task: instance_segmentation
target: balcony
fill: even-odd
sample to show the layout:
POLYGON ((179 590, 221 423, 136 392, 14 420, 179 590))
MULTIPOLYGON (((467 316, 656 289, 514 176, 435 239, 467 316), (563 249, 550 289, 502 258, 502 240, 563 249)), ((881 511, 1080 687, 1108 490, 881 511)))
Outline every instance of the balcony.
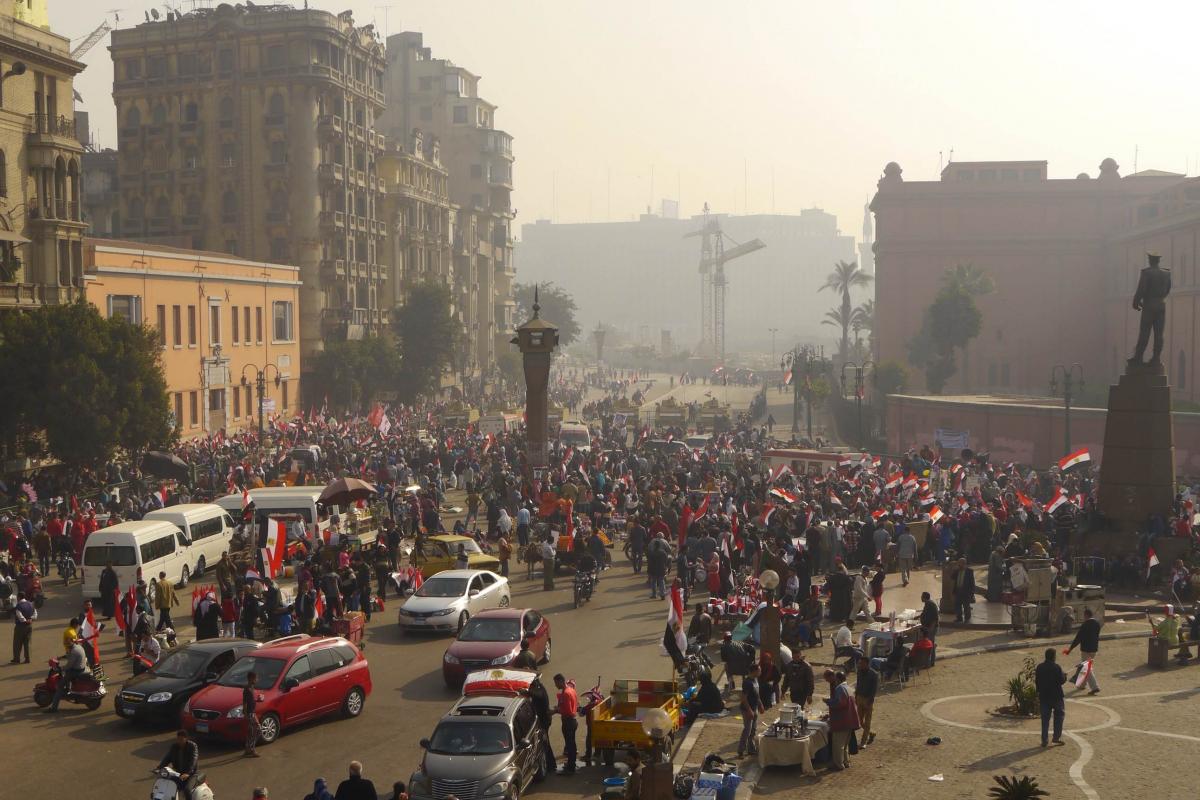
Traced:
POLYGON ((199 136, 202 131, 202 124, 197 121, 179 122, 178 129, 181 138, 190 138, 199 136))
POLYGON ((283 127, 286 123, 286 114, 277 114, 275 115, 267 115, 265 118, 265 124, 267 128, 276 127, 283 127))
POLYGON ((239 213, 235 211, 226 211, 222 212, 221 219, 222 223, 228 225, 232 225, 237 223, 239 219, 239 213))
POLYGON ((344 212, 336 211, 325 211, 319 213, 319 225, 323 228, 329 229, 331 228, 344 230, 345 226, 345 216, 344 212))
POLYGON ((339 116, 326 114, 319 116, 317 121, 319 134, 323 135, 342 134, 344 131, 342 118, 339 116))
POLYGON ((82 146, 76 139, 76 126, 75 121, 64 116, 58 116, 42 114, 31 114, 29 118, 31 128, 27 136, 28 145, 47 147, 72 151, 78 153, 82 153, 82 146))
POLYGON ((72 286, 50 286, 39 284, 9 282, 11 283, 0 283, 0 308, 32 308, 46 305, 65 304, 80 298, 83 294, 82 289, 72 286))
POLYGON ((328 164, 320 164, 317 169, 318 179, 322 181, 333 182, 342 182, 344 179, 344 167, 340 164, 326 163, 328 164))
POLYGON ((155 170, 147 173, 146 177, 149 184, 164 184, 170 182, 171 176, 171 172, 168 170, 155 170))
POLYGON ((288 215, 288 211, 278 210, 268 210, 265 214, 266 223, 274 225, 282 225, 287 223, 288 215))
POLYGON ((181 217, 181 228, 188 230, 193 230, 202 227, 203 223, 203 217, 200 215, 185 215, 181 217))
POLYGON ((264 172, 275 175, 285 172, 288 167, 288 163, 286 162, 281 162, 265 163, 263 166, 264 172))
POLYGON ((201 176, 203 171, 196 165, 192 165, 179 170, 178 172, 178 176, 181 181, 189 182, 199 179, 201 176))
POLYGON ((365 171, 361 170, 356 170, 355 174, 357 185, 365 187, 366 185, 366 175, 365 171))
POLYGON ((39 221, 59 223, 69 223, 87 226, 81 216, 81 209, 78 202, 69 202, 64 199, 46 198, 40 200, 35 195, 28 203, 31 218, 39 221))
POLYGON ((162 234, 169 233, 171 229, 171 221, 170 217, 154 217, 149 219, 148 224, 148 229, 151 234, 162 234))
POLYGON ((344 278, 346 275, 346 263, 344 259, 325 259, 320 261, 320 269, 322 273, 322 277, 327 279, 334 278, 344 278))

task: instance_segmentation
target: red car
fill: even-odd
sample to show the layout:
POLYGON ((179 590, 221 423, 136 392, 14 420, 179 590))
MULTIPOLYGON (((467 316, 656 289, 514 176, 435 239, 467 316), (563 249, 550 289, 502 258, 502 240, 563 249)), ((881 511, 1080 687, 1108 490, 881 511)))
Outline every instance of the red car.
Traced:
POLYGON ((542 663, 549 662, 551 654, 550 624, 536 609, 497 608, 483 611, 470 618, 445 653, 443 660, 443 676, 448 686, 456 688, 462 685, 468 673, 492 666, 509 666, 520 651, 520 643, 523 638, 528 640, 531 652, 542 663))
POLYGON ((182 726, 193 733, 242 742, 245 738, 245 724, 242 714, 242 692, 247 683, 247 674, 253 670, 257 675, 258 700, 256 712, 260 723, 260 743, 268 744, 276 740, 283 728, 338 711, 349 717, 359 716, 372 687, 367 660, 353 644, 340 637, 315 637, 301 634, 274 640, 240 658, 213 683, 198 691, 181 709, 182 726))

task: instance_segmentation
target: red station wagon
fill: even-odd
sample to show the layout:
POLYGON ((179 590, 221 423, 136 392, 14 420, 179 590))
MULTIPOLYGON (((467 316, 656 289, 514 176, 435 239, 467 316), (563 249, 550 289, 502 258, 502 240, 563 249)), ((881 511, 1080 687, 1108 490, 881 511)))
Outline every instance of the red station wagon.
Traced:
POLYGON ((531 609, 498 608, 482 611, 469 619, 445 653, 442 666, 445 683, 452 689, 462 685, 468 673, 492 667, 508 667, 520 651, 520 642, 523 638, 528 640, 531 652, 542 663, 549 662, 551 653, 550 624, 538 611, 531 609))
POLYGON ((282 729, 325 715, 339 711, 349 718, 359 716, 372 687, 367 660, 353 644, 342 638, 295 635, 271 641, 241 658, 215 682, 197 692, 182 708, 181 717, 183 728, 198 734, 218 737, 237 742, 245 741, 245 724, 242 714, 242 692, 247 683, 247 674, 252 671, 257 674, 258 699, 256 712, 260 722, 260 743, 268 744, 277 739, 282 729))

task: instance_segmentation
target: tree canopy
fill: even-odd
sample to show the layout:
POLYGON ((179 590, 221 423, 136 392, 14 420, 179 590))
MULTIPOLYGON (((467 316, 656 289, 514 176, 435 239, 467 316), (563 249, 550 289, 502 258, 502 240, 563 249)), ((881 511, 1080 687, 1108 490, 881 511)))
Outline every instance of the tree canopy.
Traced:
MULTIPOLYGON (((395 337, 386 334, 357 340, 326 342, 324 350, 315 356, 313 366, 314 386, 323 387, 325 397, 334 408, 348 408, 361 411, 366 408, 385 392, 395 387, 401 371, 401 358, 395 337)), ((313 389, 314 400, 324 400, 316 396, 317 390, 313 389)))
POLYGON ((819 290, 829 289, 841 295, 841 304, 827 312, 823 324, 831 324, 841 328, 841 335, 838 353, 843 360, 849 357, 849 330, 854 321, 854 315, 851 299, 851 288, 868 286, 873 280, 873 276, 863 270, 854 262, 838 261, 819 290))
MULTIPOLYGON (((572 295, 554 282, 536 284, 541 318, 557 326, 560 345, 563 349, 579 338, 581 330, 576 318, 577 307, 572 295)), ((516 322, 518 326, 533 316, 534 284, 517 283, 513 289, 516 303, 516 322)))
POLYGON ((948 380, 956 373, 955 349, 965 349, 969 341, 980 334, 982 323, 982 315, 971 294, 963 284, 952 280, 945 282, 925 312, 921 329, 908 346, 910 363, 925 371, 927 388, 934 394, 941 394, 948 380))
POLYGON ((406 303, 393 311, 393 327, 398 343, 400 361, 395 383, 398 397, 402 402, 411 402, 421 396, 434 394, 440 387, 441 376, 454 362, 455 355, 461 348, 463 337, 461 326, 451 313, 452 304, 450 290, 442 284, 429 281, 408 287, 406 303))
POLYGON ((120 316, 105 319, 93 305, 82 302, 41 308, 32 311, 0 315, 0 374, 5 375, 6 387, 0 394, 0 430, 6 438, 43 432, 51 454, 75 468, 109 460, 116 449, 132 451, 164 446, 174 438, 157 333, 146 326, 133 325, 120 316))

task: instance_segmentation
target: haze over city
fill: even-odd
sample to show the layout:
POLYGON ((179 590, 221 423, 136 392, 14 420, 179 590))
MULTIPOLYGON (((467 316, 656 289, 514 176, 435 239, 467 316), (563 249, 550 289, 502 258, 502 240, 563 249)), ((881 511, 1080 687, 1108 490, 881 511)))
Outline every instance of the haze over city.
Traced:
MULTIPOLYGON (((1182 101, 1176 83, 1162 79, 1192 70, 1193 33, 1200 21, 1195 3, 1175 2, 1131 6, 1117 2, 1017 2, 1002 4, 930 2, 800 2, 768 0, 746 4, 697 0, 562 2, 373 2, 313 2, 311 8, 354 11, 357 24, 374 23, 381 34, 421 30, 437 56, 448 58, 482 76, 480 91, 496 104, 518 156, 513 200, 518 225, 542 218, 571 222, 632 219, 664 198, 680 198, 684 217, 699 213, 704 202, 725 213, 794 213, 815 205, 837 215, 842 231, 857 233, 864 204, 887 161, 899 162, 909 180, 936 180, 939 162, 955 160, 1047 159, 1052 178, 1095 173, 1101 158, 1112 156, 1129 174, 1138 148, 1138 167, 1197 172, 1200 108, 1182 101)), ((115 146, 111 59, 100 45, 84 59, 88 67, 75 81, 99 144, 115 146)), ((83 0, 61 0, 49 6, 53 29, 73 39, 84 36, 108 13, 83 0)), ((154 3, 124 4, 120 27, 138 24, 154 3)))

